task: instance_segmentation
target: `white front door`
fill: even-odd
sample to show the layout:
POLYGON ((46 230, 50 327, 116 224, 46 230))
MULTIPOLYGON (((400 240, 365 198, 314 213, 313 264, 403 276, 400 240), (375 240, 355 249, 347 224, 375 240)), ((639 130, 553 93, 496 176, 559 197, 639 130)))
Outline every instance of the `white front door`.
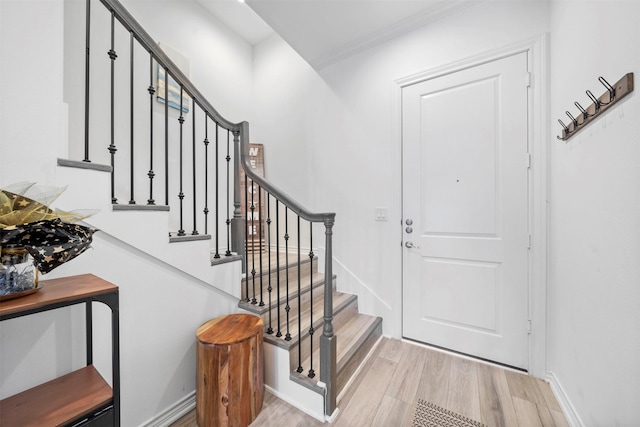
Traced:
POLYGON ((403 168, 403 335, 408 338, 524 369, 528 368, 528 148, 527 53, 510 56, 403 87, 402 94, 403 168))

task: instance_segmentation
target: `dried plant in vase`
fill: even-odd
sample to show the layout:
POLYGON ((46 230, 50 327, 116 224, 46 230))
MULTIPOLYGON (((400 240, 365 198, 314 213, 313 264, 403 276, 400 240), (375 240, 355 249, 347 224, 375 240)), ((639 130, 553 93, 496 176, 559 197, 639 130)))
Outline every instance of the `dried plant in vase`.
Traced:
POLYGON ((40 186, 33 183, 18 183, 0 189, 0 299, 7 299, 29 294, 38 290, 38 273, 46 273, 81 254, 90 246, 95 229, 76 223, 96 212, 94 211, 77 211, 69 212, 54 210, 49 207, 66 188, 40 186))

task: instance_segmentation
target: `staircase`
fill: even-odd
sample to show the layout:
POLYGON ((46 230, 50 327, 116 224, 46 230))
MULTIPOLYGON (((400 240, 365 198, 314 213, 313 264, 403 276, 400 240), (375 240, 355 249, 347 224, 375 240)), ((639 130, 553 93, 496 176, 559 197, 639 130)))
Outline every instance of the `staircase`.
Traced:
MULTIPOLYGON (((320 419, 335 415, 340 394, 382 333, 382 318, 359 314, 357 296, 339 292, 332 271, 332 238, 335 213, 310 212, 273 184, 253 171, 249 158, 249 126, 247 122, 234 123, 224 119, 118 0, 86 0, 86 32, 84 154, 81 160, 59 160, 59 166, 100 170, 109 174, 110 194, 101 194, 99 199, 112 202, 110 213, 98 228, 112 229, 115 215, 134 219, 121 219, 126 226, 114 228, 113 236, 191 276, 211 284, 231 298, 240 297, 239 308, 262 317, 265 325, 265 383, 277 395, 320 419), (111 96, 90 98, 89 80, 104 82, 111 96), (109 51, 90 58, 91 39, 110 40, 109 51), (219 280, 208 270, 223 269, 237 272, 233 279, 219 280), (121 99, 129 99, 129 118, 124 121, 115 113, 123 107, 121 99), (91 29, 91 15, 99 15, 111 25, 91 29), (174 90, 175 105, 159 104, 156 98, 172 99, 169 86, 174 90), (117 40, 123 33, 128 40, 128 52, 117 40), (314 235, 324 235, 323 247, 314 244, 314 235), (253 221, 263 215, 267 217, 255 231, 253 221), (141 69, 133 55, 144 56, 141 69), (124 87, 127 94, 116 96, 115 91, 124 87), (139 83, 133 75, 143 75, 144 83, 139 83), (91 4, 100 10, 90 12, 91 4), (244 276, 238 275, 240 263, 244 276), (325 260, 319 269, 319 258, 325 260), (167 84, 167 75, 174 81, 167 84)), ((95 192, 87 187, 85 194, 95 192)))
MULTIPOLYGON (((272 265, 271 269, 265 269, 262 275, 242 279, 242 298, 238 306, 251 313, 261 316, 265 325, 264 341, 288 352, 290 380, 309 389, 322 396, 325 392, 324 387, 318 384, 318 367, 320 347, 317 331, 321 332, 325 285, 324 275, 318 272, 318 258, 314 256, 307 257, 299 262, 297 254, 273 253, 265 251, 248 254, 249 265, 272 265), (252 299, 254 283, 258 289, 262 283, 263 293, 257 292, 258 298, 252 299), (313 313, 321 314, 314 317, 313 313)), ((337 338, 336 393, 338 397, 382 334, 382 318, 363 314, 358 311, 358 296, 337 291, 336 286, 337 279, 334 275, 332 282, 333 322, 334 332, 337 338)))

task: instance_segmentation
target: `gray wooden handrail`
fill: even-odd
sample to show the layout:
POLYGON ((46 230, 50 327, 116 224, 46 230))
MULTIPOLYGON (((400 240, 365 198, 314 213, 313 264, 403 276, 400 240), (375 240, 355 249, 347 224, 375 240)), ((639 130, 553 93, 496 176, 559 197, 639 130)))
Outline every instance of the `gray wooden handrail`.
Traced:
POLYGON ((335 221, 335 213, 328 212, 326 213, 316 213, 307 209, 293 199, 284 192, 264 178, 256 174, 250 166, 249 147, 249 124, 243 121, 240 125, 240 138, 242 166, 249 177, 286 206, 292 211, 307 221, 323 223, 327 221, 335 221))

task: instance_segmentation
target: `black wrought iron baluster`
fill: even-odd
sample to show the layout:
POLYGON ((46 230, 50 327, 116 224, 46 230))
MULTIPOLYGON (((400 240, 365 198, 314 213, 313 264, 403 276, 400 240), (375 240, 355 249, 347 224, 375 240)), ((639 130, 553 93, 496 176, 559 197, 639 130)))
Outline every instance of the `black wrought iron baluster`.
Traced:
POLYGON ((232 254, 230 249, 231 247, 230 239, 231 229, 231 220, 229 216, 230 208, 230 163, 231 159, 230 152, 230 131, 231 130, 227 129, 227 151, 226 158, 227 166, 226 164, 227 180, 226 184, 227 200, 226 199, 227 206, 226 212, 227 212, 226 226, 227 226, 226 232, 227 238, 227 248, 225 256, 231 256, 232 254))
MULTIPOLYGON (((298 358, 299 364, 296 370, 299 373, 303 372, 303 368, 301 364, 302 351, 301 348, 302 329, 301 322, 301 259, 301 251, 300 246, 301 242, 300 237, 300 217, 298 214, 297 219, 297 270, 298 287, 297 291, 298 313, 298 358)), ((312 288, 310 288, 310 292, 312 292, 312 288)))
POLYGON ((197 230, 197 199, 196 176, 196 131, 195 98, 192 98, 192 162, 192 170, 193 210, 193 228, 192 235, 198 235, 199 233, 197 230))
POLYGON ((215 249, 216 251, 214 257, 216 259, 220 258, 219 247, 219 181, 219 125, 216 121, 215 148, 215 249))
POLYGON ((150 77, 148 90, 150 97, 150 164, 148 173, 149 181, 149 198, 147 201, 147 205, 155 205, 155 201, 153 198, 153 181, 155 174, 153 168, 154 153, 153 134, 153 97, 155 93, 154 83, 153 76, 153 56, 150 52, 150 77))
POLYGON ((310 352, 310 368, 308 372, 308 378, 314 378, 316 374, 313 368, 313 336, 315 331, 313 324, 313 270, 313 261, 314 257, 313 248, 313 224, 314 223, 310 222, 310 250, 309 254, 310 264, 310 324, 309 332, 310 352))
MULTIPOLYGON (((204 230, 205 234, 208 234, 208 215, 209 211, 208 206, 208 161, 209 163, 208 150, 209 141, 208 138, 208 115, 207 111, 204 111, 205 129, 205 137, 203 142, 205 151, 204 170, 204 210, 203 208, 204 216, 204 230)), ((220 258, 217 250, 217 241, 216 244, 216 251, 215 258, 220 258)))
MULTIPOLYGON (((249 231, 248 212, 248 177, 245 173, 244 178, 244 192, 245 220, 245 246, 248 242, 249 231)), ((245 301, 250 303, 249 290, 249 275, 245 273, 245 301)), ((245 249, 245 266, 249 266, 249 251, 245 249)))
POLYGON ((129 204, 136 204, 134 194, 134 36, 133 31, 130 31, 130 197, 129 204))
POLYGON ((115 143, 115 62, 117 55, 114 48, 115 46, 115 13, 112 9, 111 14, 111 46, 108 55, 111 61, 110 68, 110 144, 108 148, 110 155, 112 171, 111 172, 111 201, 113 204, 117 204, 117 199, 115 196, 115 154, 117 150, 115 143))
POLYGON ((164 67, 164 101, 165 131, 165 159, 164 157, 165 165, 165 205, 168 206, 169 204, 169 130, 168 132, 169 127, 168 100, 168 68, 164 67))
POLYGON ((280 221, 279 214, 279 200, 276 199, 276 286, 277 308, 277 330, 276 337, 282 337, 281 326, 280 303, 280 240, 279 225, 280 221))
POLYGON ((270 203, 270 195, 271 194, 267 193, 267 217, 266 221, 267 225, 267 234, 268 268, 268 302, 269 306, 268 317, 268 323, 267 334, 273 334, 272 321, 272 284, 271 255, 271 230, 270 203))
POLYGON ((263 297, 263 278, 264 274, 263 267, 263 247, 262 247, 264 236, 263 238, 262 218, 261 216, 263 211, 262 206, 262 190, 261 186, 258 186, 258 227, 259 229, 258 234, 260 238, 260 247, 259 251, 260 255, 259 260, 259 271, 260 293, 260 299, 259 306, 261 307, 265 305, 263 297))
POLYGON ((288 208, 289 207, 285 206, 285 233, 284 237, 285 241, 285 274, 286 296, 286 303, 285 307, 286 317, 286 331, 285 340, 287 341, 291 340, 290 327, 290 316, 289 293, 289 261, 288 257, 289 251, 288 240, 289 242, 288 225, 288 208))
MULTIPOLYGON (((180 114, 178 119, 180 127, 179 128, 179 192, 178 196, 179 200, 179 216, 180 228, 177 234, 179 236, 184 236, 185 232, 183 228, 183 201, 184 197, 183 188, 183 125, 184 121, 183 112, 183 88, 181 85, 180 92, 180 99, 179 114, 180 114)), ((167 79, 164 83, 168 84, 168 74, 167 79)), ((168 102, 167 98, 164 102, 168 102)))
POLYGON ((90 92, 90 38, 91 10, 90 6, 91 0, 86 0, 86 4, 85 41, 85 98, 84 137, 84 162, 91 162, 89 155, 89 122, 90 92))
POLYGON ((252 272, 251 270, 252 278, 253 296, 251 302, 253 305, 257 304, 256 293, 256 284, 255 277, 256 279, 255 260, 255 201, 254 196, 255 188, 255 184, 252 178, 251 183, 251 203, 250 207, 251 215, 251 224, 250 228, 251 234, 252 272))

